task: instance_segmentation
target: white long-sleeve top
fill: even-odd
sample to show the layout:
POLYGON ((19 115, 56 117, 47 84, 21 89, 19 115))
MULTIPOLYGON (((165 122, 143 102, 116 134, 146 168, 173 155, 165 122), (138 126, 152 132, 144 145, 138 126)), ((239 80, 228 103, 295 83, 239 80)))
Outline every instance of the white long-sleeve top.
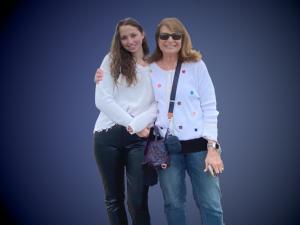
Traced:
POLYGON ((219 113, 216 108, 216 100, 214 87, 204 62, 201 60, 197 62, 183 63, 181 67, 177 89, 173 114, 173 120, 170 125, 167 116, 169 106, 170 96, 175 70, 166 71, 161 68, 155 63, 150 64, 150 66, 152 73, 151 77, 156 100, 158 105, 158 111, 157 120, 155 124, 160 127, 161 135, 165 135, 166 130, 169 126, 171 132, 181 140, 188 140, 203 137, 217 141, 217 117, 219 113))
POLYGON ((133 129, 133 133, 139 132, 154 122, 157 112, 157 106, 155 101, 151 82, 149 66, 142 66, 138 64, 136 66, 137 83, 130 86, 129 87, 124 76, 120 75, 116 85, 113 80, 110 70, 110 59, 109 55, 106 55, 100 67, 104 72, 103 80, 96 85, 95 100, 96 107, 101 111, 95 124, 94 131, 99 131, 106 130, 117 124, 121 125, 127 128, 129 126, 133 129))

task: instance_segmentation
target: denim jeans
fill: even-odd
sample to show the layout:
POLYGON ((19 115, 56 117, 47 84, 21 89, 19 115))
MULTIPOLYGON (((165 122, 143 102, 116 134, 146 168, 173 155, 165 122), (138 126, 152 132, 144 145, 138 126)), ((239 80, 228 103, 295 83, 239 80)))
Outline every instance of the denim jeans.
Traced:
POLYGON ((193 196, 197 206, 200 211, 202 223, 204 225, 223 225, 223 213, 221 203, 221 195, 218 177, 212 177, 208 172, 204 172, 205 164, 206 151, 204 151, 186 154, 172 154, 171 157, 170 165, 167 169, 158 171, 159 180, 164 199, 164 205, 166 217, 167 217, 168 225, 187 225, 186 214, 186 189, 185 178, 186 170, 190 178, 193 192, 193 196))
POLYGON ((94 137, 94 150, 97 163, 103 182, 105 194, 105 202, 109 220, 111 225, 126 225, 128 224, 124 202, 124 171, 126 171, 127 185, 127 200, 128 210, 131 216, 133 225, 150 225, 150 219, 148 207, 148 186, 145 185, 144 180, 144 176, 142 168, 142 164, 144 155, 145 141, 136 135, 130 135, 123 126, 116 125, 106 131, 95 132, 94 137))

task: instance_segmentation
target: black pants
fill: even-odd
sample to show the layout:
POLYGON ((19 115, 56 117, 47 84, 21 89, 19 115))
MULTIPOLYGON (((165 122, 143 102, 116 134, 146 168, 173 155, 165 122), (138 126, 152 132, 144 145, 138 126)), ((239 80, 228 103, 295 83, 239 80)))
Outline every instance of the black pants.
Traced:
POLYGON ((111 225, 128 225, 124 202, 124 171, 126 168, 127 188, 127 199, 128 209, 131 216, 133 225, 150 225, 150 218, 148 208, 148 186, 145 185, 142 167, 141 163, 143 162, 145 142, 146 141, 136 135, 130 135, 123 126, 116 125, 106 131, 95 132, 94 137, 94 148, 97 164, 102 177, 105 194, 105 202, 109 219, 111 225))

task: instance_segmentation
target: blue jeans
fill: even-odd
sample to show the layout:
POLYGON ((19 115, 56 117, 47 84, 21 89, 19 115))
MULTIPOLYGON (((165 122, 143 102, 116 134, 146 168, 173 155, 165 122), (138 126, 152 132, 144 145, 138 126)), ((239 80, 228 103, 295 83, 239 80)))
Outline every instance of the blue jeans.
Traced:
POLYGON ((170 165, 167 169, 158 171, 158 176, 164 199, 164 205, 166 217, 167 217, 168 225, 186 225, 186 189, 185 178, 186 170, 190 177, 193 191, 193 196, 197 206, 199 208, 203 225, 223 225, 223 213, 221 203, 221 195, 218 177, 212 177, 208 172, 204 172, 205 164, 206 151, 204 151, 186 154, 172 154, 171 157, 170 165))

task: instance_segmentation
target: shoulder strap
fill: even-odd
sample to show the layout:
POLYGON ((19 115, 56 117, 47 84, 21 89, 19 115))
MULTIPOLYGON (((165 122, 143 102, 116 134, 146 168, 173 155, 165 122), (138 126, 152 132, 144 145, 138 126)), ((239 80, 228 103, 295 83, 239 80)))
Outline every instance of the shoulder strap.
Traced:
POLYGON ((178 61, 177 63, 175 72, 173 81, 171 93, 170 98, 169 108, 168 113, 168 117, 169 121, 173 116, 173 113, 175 102, 176 93, 178 81, 179 79, 179 75, 181 67, 181 65, 182 63, 178 61))

